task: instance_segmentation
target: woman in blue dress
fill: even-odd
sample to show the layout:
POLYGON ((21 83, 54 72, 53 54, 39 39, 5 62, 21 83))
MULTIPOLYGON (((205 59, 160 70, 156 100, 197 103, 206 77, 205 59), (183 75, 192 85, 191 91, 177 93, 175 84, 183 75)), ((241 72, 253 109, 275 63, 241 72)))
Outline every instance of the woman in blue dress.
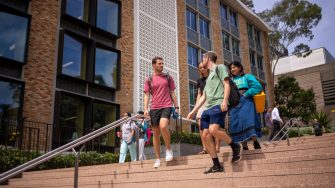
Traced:
POLYGON ((261 85, 253 75, 244 73, 243 65, 237 61, 233 61, 229 66, 230 72, 233 77, 233 80, 236 84, 240 92, 241 96, 239 105, 234 108, 230 109, 230 121, 229 132, 234 142, 242 142, 243 148, 244 150, 248 150, 247 141, 251 139, 254 141, 254 149, 262 149, 259 143, 256 138, 262 136, 261 130, 261 126, 259 117, 256 111, 253 99, 253 96, 261 92, 263 88, 261 85))

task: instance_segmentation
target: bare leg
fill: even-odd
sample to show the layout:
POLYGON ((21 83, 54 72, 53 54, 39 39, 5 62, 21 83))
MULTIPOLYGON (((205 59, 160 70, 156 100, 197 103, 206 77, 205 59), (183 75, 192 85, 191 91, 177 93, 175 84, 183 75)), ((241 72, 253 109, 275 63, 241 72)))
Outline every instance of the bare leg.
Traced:
POLYGON ((203 136, 203 130, 201 130, 201 122, 199 118, 198 122, 199 128, 199 132, 201 140, 202 145, 203 147, 203 151, 206 151, 205 140, 203 136))
POLYGON ((216 138, 215 139, 215 144, 216 152, 219 153, 220 153, 220 146, 221 142, 220 144, 220 139, 216 138))
POLYGON ((211 135, 220 140, 223 140, 225 143, 230 144, 232 141, 232 139, 228 136, 226 132, 220 130, 219 127, 221 127, 217 124, 211 124, 209 128, 209 131, 211 135))
POLYGON ((158 160, 160 157, 160 136, 161 132, 159 126, 157 125, 158 126, 154 126, 152 127, 153 133, 153 144, 156 157, 158 160))
POLYGON ((169 119, 165 118, 161 118, 160 120, 160 124, 159 127, 162 134, 165 145, 167 150, 168 150, 172 149, 170 147, 170 133, 167 127, 168 127, 169 123, 169 119))
POLYGON ((212 136, 209 131, 209 129, 204 129, 203 136, 205 140, 206 146, 207 151, 211 157, 212 158, 217 158, 217 154, 215 150, 215 146, 212 136))

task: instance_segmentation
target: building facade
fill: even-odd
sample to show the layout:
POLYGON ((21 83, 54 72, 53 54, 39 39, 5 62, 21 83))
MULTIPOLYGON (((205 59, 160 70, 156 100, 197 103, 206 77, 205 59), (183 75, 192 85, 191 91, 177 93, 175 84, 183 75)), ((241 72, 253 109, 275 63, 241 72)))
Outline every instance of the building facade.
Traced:
MULTIPOLYGON (((184 117, 194 106, 196 95, 197 65, 203 53, 210 50, 215 51, 218 55, 218 63, 229 63, 235 60, 242 61, 246 71, 255 75, 267 90, 271 89, 269 76, 270 64, 268 37, 269 27, 240 1, 220 0, 104 0, 61 0, 55 1, 33 0, 0 0, 0 96, 1 116, 25 117, 26 120, 53 124, 49 131, 37 133, 45 135, 49 145, 56 147, 90 132, 118 119, 123 112, 135 112, 143 108, 143 85, 145 78, 152 73, 151 60, 154 56, 164 57, 165 69, 174 79, 181 113, 184 117)), ((107 145, 115 146, 115 133, 111 132, 106 141, 107 145)))

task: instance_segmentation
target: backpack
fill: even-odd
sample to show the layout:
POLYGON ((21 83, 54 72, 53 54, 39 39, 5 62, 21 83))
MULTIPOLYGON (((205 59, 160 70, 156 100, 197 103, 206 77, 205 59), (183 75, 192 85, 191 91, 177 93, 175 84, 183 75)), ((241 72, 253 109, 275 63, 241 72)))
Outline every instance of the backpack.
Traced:
MULTIPOLYGON (((229 107, 235 107, 239 104, 240 100, 240 94, 237 86, 234 81, 230 78, 229 79, 230 91, 229 100, 228 98, 229 103, 229 107)), ((224 88, 223 82, 222 84, 222 80, 219 75, 218 65, 215 69, 216 74, 219 78, 222 85, 224 88)))

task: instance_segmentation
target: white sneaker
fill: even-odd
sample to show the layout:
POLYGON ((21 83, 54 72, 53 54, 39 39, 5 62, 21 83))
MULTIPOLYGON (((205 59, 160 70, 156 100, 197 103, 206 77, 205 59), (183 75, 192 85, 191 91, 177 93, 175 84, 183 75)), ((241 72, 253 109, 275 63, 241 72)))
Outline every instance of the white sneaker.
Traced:
POLYGON ((166 150, 166 161, 169 162, 167 161, 172 161, 173 159, 173 154, 172 150, 166 150))
POLYGON ((160 167, 160 159, 156 159, 153 167, 156 168, 160 167))

